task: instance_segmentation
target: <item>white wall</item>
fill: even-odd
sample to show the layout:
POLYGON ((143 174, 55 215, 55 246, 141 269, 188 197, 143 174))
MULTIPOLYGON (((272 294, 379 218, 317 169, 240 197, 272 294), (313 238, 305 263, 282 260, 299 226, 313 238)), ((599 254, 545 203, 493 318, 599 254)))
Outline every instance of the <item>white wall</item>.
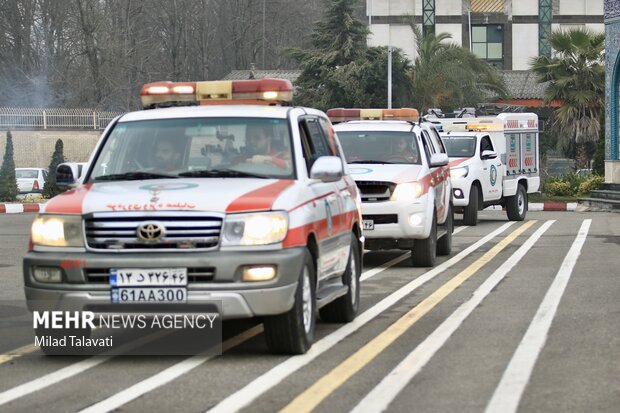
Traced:
POLYGON ((412 61, 417 55, 415 48, 415 39, 412 29, 407 25, 395 25, 379 24, 373 24, 372 27, 373 35, 369 37, 368 44, 370 46, 385 46, 390 45, 402 49, 406 56, 412 61))
POLYGON ((512 29, 512 36, 513 40, 512 45, 512 70, 530 70, 529 58, 538 56, 538 24, 513 24, 512 29))
MULTIPOLYGON (((455 15, 459 15, 459 16, 463 14, 462 4, 462 0, 436 0, 435 5, 435 12, 436 16, 455 15)), ((419 1, 422 2, 422 0, 419 1)))
POLYGON ((604 12, 603 7, 603 0, 560 0, 559 9, 559 13, 562 15, 603 15, 604 12))
POLYGON ((587 29, 588 29, 595 33, 604 33, 605 31, 605 27, 604 23, 599 23, 595 24, 587 24, 585 25, 587 29))
POLYGON ((450 39, 450 42, 454 43, 460 46, 463 45, 462 32, 461 24, 436 24, 435 31, 436 35, 443 32, 446 32, 452 35, 452 39, 450 39))
POLYGON ((417 2, 413 0, 366 0, 367 10, 370 5, 372 6, 372 16, 388 16, 393 15, 397 16, 402 15, 413 15, 415 11, 414 7, 421 9, 421 7, 415 7, 417 2))
POLYGON ((530 16, 533 15, 538 15, 538 8, 539 0, 512 0, 512 14, 518 16, 522 15, 526 15, 530 16))

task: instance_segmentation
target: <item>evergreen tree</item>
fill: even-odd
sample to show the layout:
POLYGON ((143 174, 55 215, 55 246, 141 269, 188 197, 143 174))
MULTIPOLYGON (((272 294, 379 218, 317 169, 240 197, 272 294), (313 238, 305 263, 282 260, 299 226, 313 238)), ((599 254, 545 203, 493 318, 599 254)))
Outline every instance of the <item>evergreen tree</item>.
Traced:
POLYGON ((63 141, 60 139, 58 139, 55 144, 55 148, 48 170, 48 174, 42 193, 43 197, 51 198, 57 195, 62 192, 56 184, 56 169, 59 164, 65 162, 64 158, 63 149, 63 141))
POLYGON ((19 192, 19 189, 17 184, 15 171, 14 152, 12 136, 11 132, 7 130, 6 137, 5 151, 2 164, 0 168, 0 201, 6 201, 10 202, 15 200, 19 192))
MULTIPOLYGON (((360 6, 360 0, 324 0, 324 14, 322 20, 315 23, 312 35, 312 49, 288 49, 288 53, 298 62, 302 72, 296 81, 296 104, 310 106, 325 110, 331 107, 386 107, 387 89, 387 48, 367 47, 366 40, 369 32, 362 21, 356 18, 356 8, 360 6)), ((396 49, 393 55, 393 98, 397 105, 406 105, 410 96, 410 82, 406 75, 410 67, 408 61, 396 49)))

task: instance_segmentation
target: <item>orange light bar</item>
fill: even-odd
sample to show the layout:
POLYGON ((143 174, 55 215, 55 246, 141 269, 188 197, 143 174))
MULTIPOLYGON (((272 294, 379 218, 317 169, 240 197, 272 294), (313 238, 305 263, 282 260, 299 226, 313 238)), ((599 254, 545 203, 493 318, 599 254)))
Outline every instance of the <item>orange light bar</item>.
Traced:
POLYGON ((469 131, 501 131, 504 129, 502 123, 495 122, 494 120, 480 120, 475 122, 467 124, 466 129, 469 131))
POLYGON ((415 122, 419 120, 419 112, 415 109, 410 108, 392 109, 356 109, 334 108, 328 110, 327 114, 331 121, 334 123, 356 120, 399 120, 415 122))
POLYGON ((196 82, 174 82, 164 81, 162 82, 156 82, 143 85, 141 92, 141 100, 142 106, 146 108, 155 106, 159 104, 185 102, 196 102, 196 82))
POLYGON ((237 104, 261 104, 265 105, 286 104, 292 101, 293 95, 293 88, 291 82, 285 79, 267 79, 224 81, 182 82, 157 82, 144 85, 141 92, 141 99, 143 107, 148 108, 160 105, 187 104, 216 105, 237 104))

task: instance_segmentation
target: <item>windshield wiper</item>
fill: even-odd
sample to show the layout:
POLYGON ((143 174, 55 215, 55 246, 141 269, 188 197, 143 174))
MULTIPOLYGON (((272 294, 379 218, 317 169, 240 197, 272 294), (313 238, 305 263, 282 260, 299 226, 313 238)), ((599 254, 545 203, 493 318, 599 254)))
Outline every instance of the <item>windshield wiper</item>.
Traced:
POLYGON ((143 171, 135 171, 118 174, 113 174, 100 176, 93 179, 96 181, 110 181, 133 180, 155 179, 168 178, 178 178, 178 176, 176 175, 159 173, 143 171))
POLYGON ((363 160, 359 161, 353 161, 347 162, 350 164, 393 164, 394 162, 383 161, 371 160, 363 160))
POLYGON ((210 170, 197 170, 180 173, 179 176, 184 177, 249 177, 265 179, 272 179, 272 177, 263 175, 230 169, 212 169, 210 170))

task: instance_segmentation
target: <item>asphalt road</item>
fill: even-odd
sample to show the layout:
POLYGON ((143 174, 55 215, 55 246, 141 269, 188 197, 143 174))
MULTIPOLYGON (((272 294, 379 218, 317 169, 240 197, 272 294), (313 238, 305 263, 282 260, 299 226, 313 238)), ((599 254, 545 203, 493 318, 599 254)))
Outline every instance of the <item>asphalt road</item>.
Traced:
MULTIPOLYGON (((344 325, 318 323, 316 343, 308 354, 296 357, 274 356, 267 352, 259 323, 231 322, 224 325, 224 354, 217 357, 47 357, 32 349, 30 343, 5 331, 0 354, 0 410, 8 412, 44 410, 50 412, 83 411, 177 411, 320 412, 371 411, 414 412, 619 412, 620 398, 620 215, 611 213, 529 212, 526 221, 509 224, 501 211, 483 211, 478 227, 457 227, 452 256, 440 258, 435 269, 412 268, 401 252, 367 253, 364 259, 361 312, 355 322, 344 325)), ((21 257, 26 248, 32 214, 0 216, 0 300, 23 305, 21 257)))

